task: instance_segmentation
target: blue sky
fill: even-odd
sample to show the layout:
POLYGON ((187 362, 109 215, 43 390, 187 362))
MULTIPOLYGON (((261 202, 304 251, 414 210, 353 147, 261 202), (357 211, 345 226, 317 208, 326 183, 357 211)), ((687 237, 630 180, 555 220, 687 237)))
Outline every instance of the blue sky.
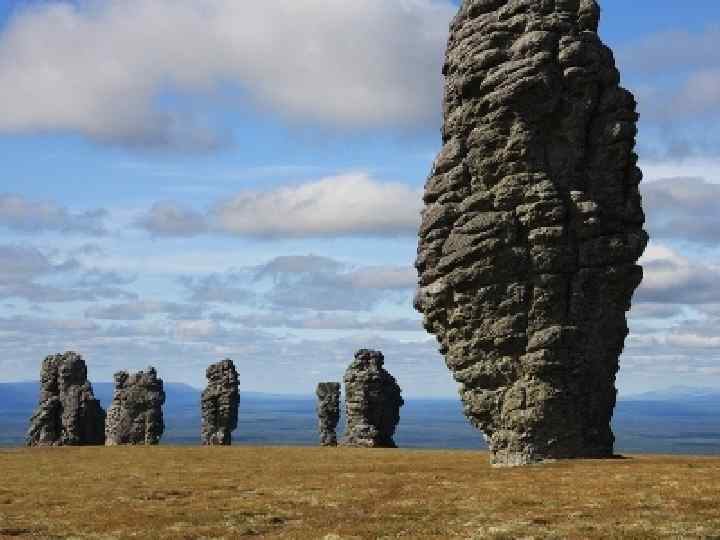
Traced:
MULTIPOLYGON (((3 159, 0 214, 0 380, 35 379, 41 358, 52 352, 74 348, 85 355, 93 381, 110 380, 113 371, 155 365, 164 379, 202 386, 205 365, 228 355, 237 362, 244 389, 307 394, 319 379, 339 380, 357 347, 381 348, 407 395, 454 396, 455 384, 411 305, 420 192, 439 144, 441 64, 448 23, 458 4, 444 0, 279 1, 262 5, 230 0, 4 1, 0 7, 0 155, 3 159)), ((697 0, 686 10, 674 0, 604 0, 601 36, 615 51, 625 84, 637 94, 642 117, 638 146, 645 177, 644 196, 652 242, 645 258, 646 280, 637 295, 618 385, 625 394, 680 384, 720 388, 720 257, 720 131, 720 3, 697 0)))

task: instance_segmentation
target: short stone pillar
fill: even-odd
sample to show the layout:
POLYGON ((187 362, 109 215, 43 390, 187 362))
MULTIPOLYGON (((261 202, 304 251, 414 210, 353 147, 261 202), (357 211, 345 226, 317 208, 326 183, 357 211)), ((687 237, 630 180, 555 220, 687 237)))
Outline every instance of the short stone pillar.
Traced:
POLYGON ((317 398, 317 411, 319 423, 319 428, 320 442, 321 446, 337 446, 337 439, 336 430, 340 417, 340 401, 341 387, 340 383, 334 382, 323 382, 318 384, 316 392, 317 398))
POLYGON ((384 369, 384 355, 379 351, 362 349, 355 354, 355 358, 348 368, 344 376, 347 422, 346 434, 341 444, 345 446, 368 447, 383 447, 392 448, 396 447, 393 436, 400 419, 399 411, 404 402, 401 396, 401 390, 393 376, 384 369))

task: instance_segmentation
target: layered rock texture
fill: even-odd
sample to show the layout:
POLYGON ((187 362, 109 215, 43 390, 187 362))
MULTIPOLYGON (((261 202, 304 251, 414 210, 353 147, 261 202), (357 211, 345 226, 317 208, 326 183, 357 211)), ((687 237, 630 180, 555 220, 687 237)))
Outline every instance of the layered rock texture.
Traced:
POLYGON ((317 401, 317 411, 319 423, 319 428, 320 442, 321 446, 337 446, 337 437, 336 430, 340 417, 340 403, 341 387, 340 383, 334 382, 319 383, 316 391, 317 401))
POLYGON ((26 441, 27 446, 99 445, 104 444, 105 413, 99 402, 94 396, 92 386, 87 379, 87 367, 81 356, 73 352, 68 352, 46 357, 42 364, 40 379, 41 386, 39 404, 31 419, 26 441))
POLYGON ((113 400, 107 413, 106 426, 106 445, 153 445, 158 444, 162 436, 164 429, 162 406, 165 401, 165 396, 162 379, 158 378, 155 368, 151 367, 143 371, 131 374, 125 371, 118 372, 114 376, 115 386, 113 400))
POLYGON ((201 397, 202 426, 201 431, 201 440, 203 445, 232 445, 232 433, 238 426, 238 411, 240 399, 239 388, 239 378, 234 364, 230 358, 208 366, 206 373, 208 384, 201 397))
POLYGON ((400 418, 399 411, 404 402, 401 396, 401 390, 393 376, 383 368, 384 358, 382 352, 363 349, 357 352, 353 361, 345 372, 344 379, 346 406, 347 432, 341 444, 345 446, 372 447, 396 447, 393 437, 400 418))
POLYGON ((607 457, 613 453, 614 436, 609 425, 616 400, 615 378, 628 329, 625 316, 643 271, 636 263, 647 243, 638 185, 642 177, 634 150, 637 118, 634 96, 620 86, 612 53, 597 36, 600 8, 593 0, 464 0, 452 24, 444 72, 446 79, 444 105, 443 146, 427 182, 416 266, 420 274, 415 306, 424 314, 424 327, 437 336, 448 365, 460 385, 466 416, 487 436, 495 465, 521 465, 550 458, 607 457))

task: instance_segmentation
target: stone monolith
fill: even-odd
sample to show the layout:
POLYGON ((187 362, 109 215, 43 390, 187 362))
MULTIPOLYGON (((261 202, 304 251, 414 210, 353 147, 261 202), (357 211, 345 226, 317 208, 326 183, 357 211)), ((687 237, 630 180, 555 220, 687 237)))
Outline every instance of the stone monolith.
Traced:
POLYGON ((401 390, 393 376, 384 369, 384 357, 380 351, 362 349, 357 352, 353 361, 347 369, 344 377, 347 427, 346 434, 341 444, 345 446, 396 448, 393 436, 400 419, 399 411, 404 402, 401 396, 401 390))
POLYGON ((336 430, 340 417, 340 401, 341 387, 340 383, 334 382, 323 382, 318 384, 316 392, 317 400, 317 411, 319 423, 319 428, 320 442, 321 446, 337 446, 337 437, 336 430))
POLYGON ((107 413, 106 428, 106 445, 110 446, 119 445, 155 445, 159 443, 164 431, 163 413, 162 409, 165 399, 162 379, 158 378, 155 368, 150 367, 143 371, 131 374, 125 371, 120 371, 114 375, 115 386, 113 400, 107 413))
POLYGON ((638 116, 634 96, 619 86, 620 77, 611 50, 597 37, 600 9, 594 0, 464 0, 452 24, 444 69, 445 81, 443 145, 426 184, 416 266, 420 275, 415 307, 424 314, 424 327, 437 336, 447 364, 458 381, 466 415, 487 436, 494 465, 522 465, 554 458, 602 458, 612 456, 614 439, 610 423, 616 399, 615 378, 628 329, 625 316, 643 271, 636 263, 648 242, 638 185, 642 177, 634 150, 638 116))
POLYGON ((103 445, 104 441, 105 412, 94 395, 91 383, 87 379, 87 368, 85 362, 80 355, 73 352, 67 352, 46 357, 42 364, 40 379, 40 393, 39 404, 30 421, 26 442, 27 446, 103 445))
POLYGON ((238 426, 238 411, 240 399, 238 374, 234 364, 230 358, 208 366, 206 373, 208 384, 201 397, 202 424, 201 433, 201 441, 203 445, 232 445, 232 433, 238 426))

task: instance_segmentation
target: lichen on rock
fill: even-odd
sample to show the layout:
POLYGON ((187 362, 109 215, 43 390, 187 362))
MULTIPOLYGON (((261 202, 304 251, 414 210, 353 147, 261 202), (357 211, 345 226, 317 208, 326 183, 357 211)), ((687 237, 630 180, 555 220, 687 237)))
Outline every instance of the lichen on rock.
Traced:
POLYGON ((444 69, 445 81, 443 145, 426 184, 416 266, 420 274, 415 307, 424 314, 424 327, 437 336, 447 364, 458 381, 466 415, 486 435, 495 465, 520 465, 556 458, 612 456, 614 439, 610 424, 616 398, 615 379, 627 332, 626 313, 643 273, 637 262, 648 242, 638 185, 643 177, 634 152, 637 116, 634 96, 619 86, 620 77, 611 50, 597 37, 600 9, 595 0, 464 0, 452 24, 444 69))
POLYGON ((238 374, 234 364, 230 358, 208 366, 206 373, 208 384, 201 397, 202 422, 201 439, 203 445, 232 445, 232 433, 238 426, 238 411, 240 399, 238 374))
POLYGON ((91 383, 87 379, 87 368, 85 362, 80 355, 74 352, 67 352, 46 357, 42 364, 40 379, 40 394, 39 403, 30 421, 26 442, 27 446, 51 446, 100 445, 104 444, 105 412, 94 395, 91 383))
POLYGON ((165 395, 162 379, 158 378, 155 368, 150 367, 143 371, 131 374, 125 371, 120 371, 114 375, 115 387, 112 403, 107 413, 106 426, 106 445, 110 446, 119 445, 155 445, 159 443, 164 431, 164 424, 162 407, 165 401, 165 395))
POLYGON ((384 355, 379 351, 362 349, 357 352, 353 361, 348 368, 344 376, 347 429, 346 434, 341 444, 345 446, 396 448, 393 436, 400 419, 399 411, 404 402, 401 396, 401 390, 395 379, 384 367, 384 355))
POLYGON ((317 400, 317 404, 318 424, 321 446, 337 446, 337 437, 336 430, 340 417, 340 405, 341 387, 340 383, 334 382, 323 382, 318 384, 316 392, 317 400))

